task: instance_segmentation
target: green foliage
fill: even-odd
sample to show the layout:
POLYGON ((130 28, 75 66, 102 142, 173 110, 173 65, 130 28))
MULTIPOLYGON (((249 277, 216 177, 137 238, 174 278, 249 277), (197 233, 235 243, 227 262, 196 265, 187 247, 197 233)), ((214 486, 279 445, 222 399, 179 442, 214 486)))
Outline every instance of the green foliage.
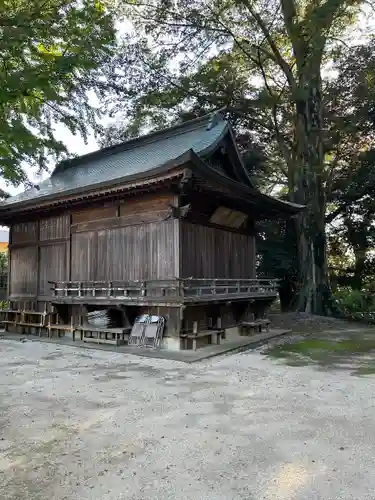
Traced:
MULTIPOLYGON (((179 119, 226 106, 236 131, 249 138, 247 152, 255 146, 265 158, 264 169, 258 170, 258 186, 273 193, 278 187, 290 200, 308 206, 301 218, 297 233, 298 269, 301 300, 298 306, 303 309, 327 310, 322 290, 329 291, 325 240, 326 206, 328 201, 330 222, 345 213, 349 198, 358 199, 360 181, 352 172, 361 170, 358 153, 368 150, 368 119, 364 116, 361 94, 369 103, 373 79, 373 66, 366 64, 365 82, 369 90, 363 95, 364 86, 358 79, 357 61, 349 49, 345 51, 338 39, 357 18, 362 0, 275 0, 198 1, 182 0, 171 2, 160 0, 146 4, 141 0, 122 1, 118 4, 134 23, 135 31, 127 37, 124 52, 121 66, 132 70, 123 73, 125 88, 122 109, 112 102, 112 109, 117 119, 102 142, 109 143, 148 128, 159 128, 179 119), (337 69, 340 77, 332 83, 323 80, 322 69, 327 62, 337 69), (343 181, 350 171, 350 189, 345 188, 343 181), (311 287, 312 273, 319 282, 315 290, 311 287), (356 145, 355 136, 361 128, 361 139, 356 145)), ((363 51, 359 60, 365 64, 366 56, 363 51)), ((275 260, 265 256, 263 262, 275 260)))
POLYGON ((345 317, 353 319, 362 320, 375 321, 375 293, 370 288, 363 290, 357 290, 348 287, 339 289, 334 293, 339 307, 345 317))
POLYGON ((296 240, 292 222, 272 220, 273 221, 262 221, 262 223, 258 224, 257 243, 258 258, 257 275, 263 278, 275 278, 279 280, 279 294, 281 310, 286 311, 292 307, 295 295, 298 286, 297 267, 297 257, 296 240))
POLYGON ((258 227, 258 233, 257 248, 259 253, 258 274, 265 277, 283 279, 286 275, 296 280, 296 258, 295 237, 290 233, 291 229, 286 222, 280 221, 263 221, 258 227))
MULTIPOLYGON (((329 131, 329 137, 323 134, 325 154, 324 171, 320 176, 322 180, 328 175, 327 198, 334 203, 333 208, 337 208, 335 194, 330 192, 332 185, 332 168, 334 176, 340 160, 336 152, 338 143, 346 143, 346 150, 355 152, 343 137, 349 130, 347 117, 351 109, 349 102, 360 103, 360 83, 354 81, 358 71, 353 65, 357 61, 366 61, 366 50, 357 58, 353 51, 342 49, 343 45, 334 38, 340 35, 350 23, 354 22, 360 1, 352 0, 330 0, 322 3, 302 0, 269 3, 265 0, 220 2, 213 0, 204 3, 187 0, 172 2, 156 1, 147 5, 141 0, 122 1, 118 2, 119 10, 131 19, 137 30, 125 38, 123 53, 118 55, 118 67, 127 68, 122 74, 124 92, 121 104, 109 96, 107 103, 116 117, 103 137, 102 145, 115 143, 149 129, 164 127, 173 122, 193 117, 227 105, 235 130, 250 137, 249 145, 261 151, 266 160, 263 171, 258 172, 261 189, 272 190, 276 186, 287 189, 291 198, 295 195, 297 174, 302 165, 296 154, 295 114, 296 102, 304 98, 306 82, 298 81, 303 72, 312 82, 314 78, 321 79, 321 61, 339 66, 339 78, 331 85, 325 81, 323 98, 326 106, 324 129, 329 131), (309 58, 314 58, 314 68, 309 58), (354 91, 358 97, 352 100, 354 91)), ((355 119, 351 131, 353 138, 357 124, 355 119)), ((372 69, 371 61, 365 68, 372 69)))
POLYGON ((0 252, 0 273, 6 271, 8 268, 8 252, 0 252))
POLYGON ((3 0, 0 4, 0 51, 2 63, 0 69, 0 168, 3 179, 16 185, 27 180, 26 166, 45 170, 49 154, 55 159, 66 153, 66 146, 54 138, 54 125, 61 122, 73 133, 79 133, 86 137, 90 126, 95 128, 99 111, 90 105, 88 95, 89 89, 100 93, 103 79, 102 67, 111 55, 115 44, 115 34, 112 17, 106 10, 100 0, 46 0, 3 0))

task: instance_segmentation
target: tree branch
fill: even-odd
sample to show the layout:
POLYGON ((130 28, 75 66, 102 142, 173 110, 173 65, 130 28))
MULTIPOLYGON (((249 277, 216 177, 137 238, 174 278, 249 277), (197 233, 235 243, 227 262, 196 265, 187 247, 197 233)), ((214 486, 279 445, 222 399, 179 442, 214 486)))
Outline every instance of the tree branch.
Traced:
POLYGON ((242 2, 246 7, 252 16, 255 20, 262 32, 274 55, 275 60, 280 67, 284 73, 286 77, 291 88, 295 89, 296 83, 292 70, 289 65, 282 56, 276 44, 271 35, 269 30, 261 17, 253 8, 249 0, 242 0, 242 2))
MULTIPOLYGON (((285 144, 284 139, 281 134, 279 129, 277 115, 277 103, 273 101, 272 108, 272 113, 274 125, 274 129, 273 131, 275 134, 276 140, 278 144, 281 151, 285 158, 289 158, 289 153, 287 149, 285 144)), ((268 83, 267 76, 264 70, 261 60, 260 52, 258 49, 258 54, 259 64, 263 78, 266 89, 271 98, 274 99, 274 96, 270 87, 268 83)), ((288 172, 280 167, 281 170, 286 177, 288 176, 288 172)))
POLYGON ((342 204, 344 205, 341 205, 336 209, 332 212, 325 216, 325 223, 328 224, 332 222, 337 217, 343 214, 345 211, 347 207, 347 204, 342 204))
POLYGON ((306 46, 303 34, 301 31, 301 26, 298 21, 298 17, 294 0, 281 0, 281 5, 284 21, 285 27, 291 42, 296 59, 303 60, 305 52, 306 46))

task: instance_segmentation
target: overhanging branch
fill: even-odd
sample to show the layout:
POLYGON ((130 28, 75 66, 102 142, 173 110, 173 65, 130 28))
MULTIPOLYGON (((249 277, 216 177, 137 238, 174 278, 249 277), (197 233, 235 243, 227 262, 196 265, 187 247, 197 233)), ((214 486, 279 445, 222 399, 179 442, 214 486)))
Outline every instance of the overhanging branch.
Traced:
POLYGON ((243 6, 244 4, 258 25, 262 32, 274 56, 275 60, 284 73, 286 77, 291 88, 295 88, 296 82, 291 68, 287 62, 286 62, 272 37, 270 32, 260 15, 254 10, 249 0, 242 0, 243 6))

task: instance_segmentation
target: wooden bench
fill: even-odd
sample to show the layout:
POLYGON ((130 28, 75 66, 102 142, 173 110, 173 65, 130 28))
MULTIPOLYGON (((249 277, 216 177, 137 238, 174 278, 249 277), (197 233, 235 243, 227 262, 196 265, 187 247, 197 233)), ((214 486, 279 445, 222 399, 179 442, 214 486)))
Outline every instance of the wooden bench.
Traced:
POLYGON ((180 338, 182 339, 183 345, 183 350, 187 350, 188 344, 188 339, 192 339, 192 345, 193 343, 192 349, 195 350, 197 349, 197 339, 202 338, 209 338, 209 344, 216 343, 214 344, 220 345, 221 338, 223 334, 223 329, 216 329, 198 330, 198 322, 193 322, 193 332, 180 333, 180 338), (214 338, 217 342, 212 342, 214 338))
POLYGON ((81 334, 81 339, 84 342, 92 342, 100 344, 109 344, 118 346, 127 342, 131 328, 132 327, 122 328, 101 328, 95 327, 88 325, 84 325, 76 328, 81 334), (96 332, 96 336, 92 335, 96 332), (110 335, 113 338, 109 338, 110 335))
POLYGON ((13 325, 15 328, 21 319, 22 312, 21 310, 11 309, 7 308, 9 309, 4 309, 0 310, 0 314, 1 322, 4 326, 4 330, 8 332, 9 325, 13 325))
POLYGON ((21 319, 17 325, 21 327, 23 334, 26 327, 27 328, 34 328, 40 337, 46 326, 47 319, 47 315, 46 311, 42 312, 29 310, 23 310, 21 315, 21 319))
POLYGON ((251 321, 242 321, 240 327, 241 325, 241 335, 243 332, 248 333, 249 330, 257 333, 261 333, 263 329, 267 332, 269 331, 270 320, 262 318, 251 321))
POLYGON ((72 335, 73 340, 75 340, 75 329, 73 321, 73 316, 70 323, 71 324, 52 323, 52 319, 54 316, 56 321, 57 319, 57 313, 51 313, 49 316, 49 320, 47 325, 48 337, 52 338, 54 332, 57 332, 58 336, 62 333, 65 335, 65 332, 71 333, 72 335))
POLYGON ((7 332, 9 325, 14 325, 16 332, 20 326, 21 333, 24 333, 25 328, 32 328, 36 329, 37 333, 41 335, 43 328, 46 328, 46 323, 47 313, 43 312, 28 310, 24 310, 4 309, 0 310, 1 316, 1 322, 7 332))

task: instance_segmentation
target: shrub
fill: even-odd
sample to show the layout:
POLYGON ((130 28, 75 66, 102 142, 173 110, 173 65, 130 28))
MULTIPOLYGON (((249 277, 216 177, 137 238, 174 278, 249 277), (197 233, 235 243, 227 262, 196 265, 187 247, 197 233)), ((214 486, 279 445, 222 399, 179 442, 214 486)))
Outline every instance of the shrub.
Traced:
POLYGON ((340 288, 335 293, 335 298, 336 298, 340 309, 345 317, 353 319, 375 321, 375 295, 373 291, 369 289, 361 290, 357 290, 349 288, 340 288))

